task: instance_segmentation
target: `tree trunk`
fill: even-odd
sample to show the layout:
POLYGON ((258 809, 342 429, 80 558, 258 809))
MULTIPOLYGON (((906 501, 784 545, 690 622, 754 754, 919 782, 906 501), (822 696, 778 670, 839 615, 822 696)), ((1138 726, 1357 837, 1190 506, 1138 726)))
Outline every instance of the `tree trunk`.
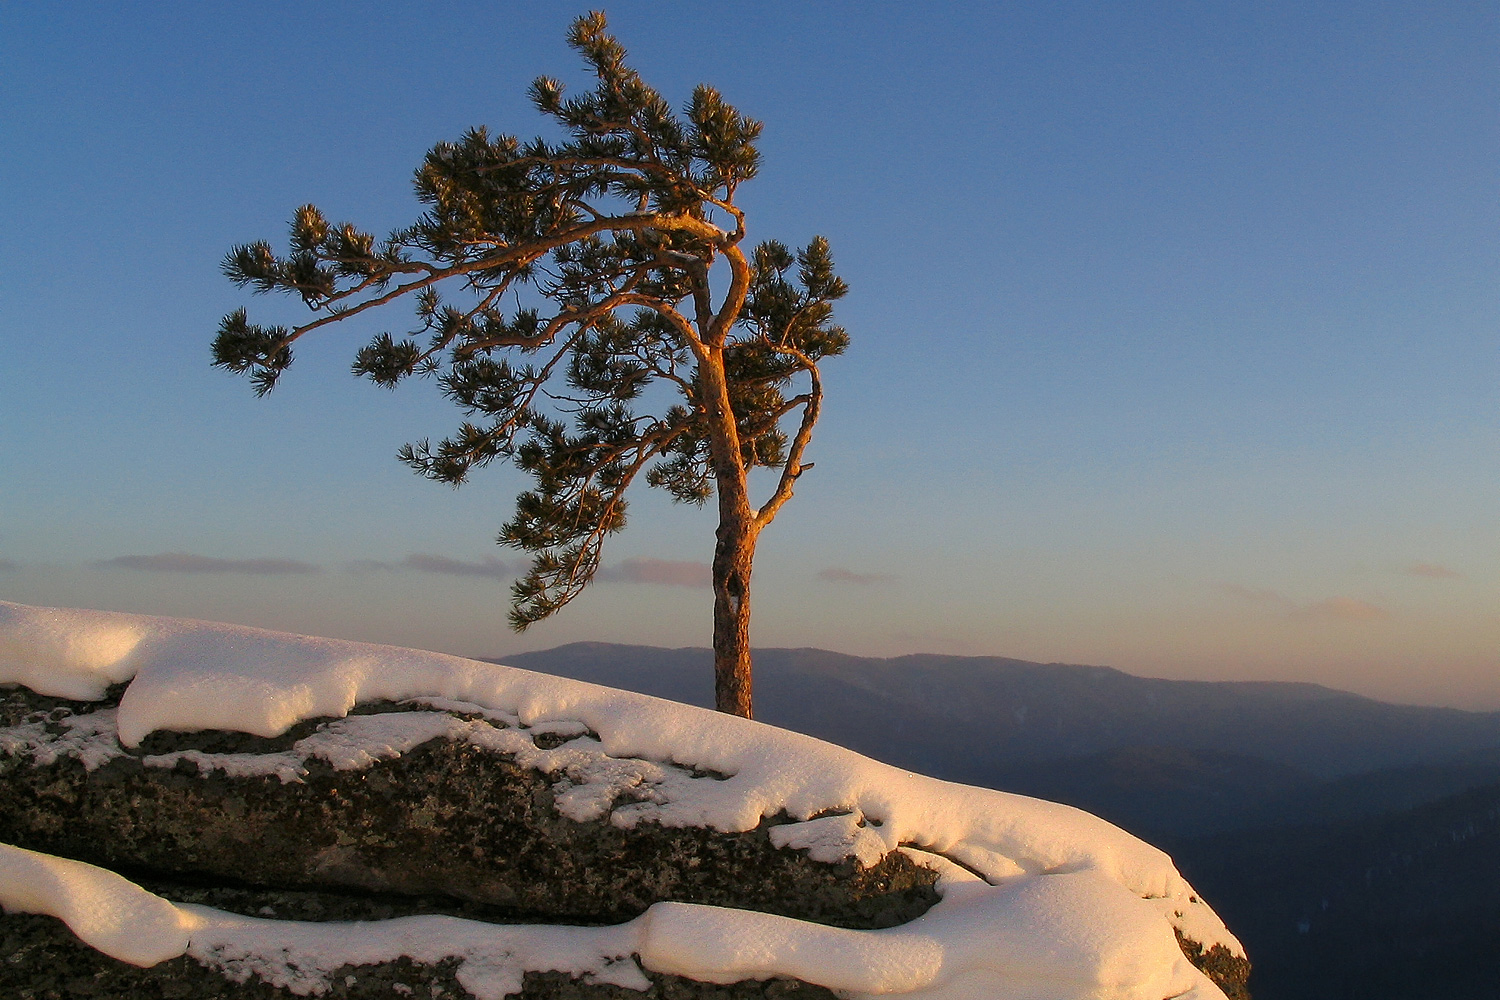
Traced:
POLYGON ((758 533, 750 519, 725 514, 721 509, 721 522, 718 529, 712 570, 714 594, 714 622, 713 637, 715 676, 715 707, 719 711, 747 718, 753 718, 750 634, 750 582, 753 558, 758 533))

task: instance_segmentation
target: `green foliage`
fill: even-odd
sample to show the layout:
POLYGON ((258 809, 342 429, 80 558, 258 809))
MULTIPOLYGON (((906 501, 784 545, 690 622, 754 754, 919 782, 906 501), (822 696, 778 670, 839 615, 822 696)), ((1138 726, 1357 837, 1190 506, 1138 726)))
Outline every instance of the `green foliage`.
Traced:
POLYGON ((734 194, 758 170, 761 123, 743 116, 709 86, 699 86, 680 115, 625 62, 625 53, 597 12, 574 22, 568 40, 596 77, 592 90, 571 98, 559 81, 540 77, 530 88, 531 101, 563 133, 560 141, 492 135, 482 126, 432 148, 414 175, 415 192, 425 209, 415 223, 380 240, 348 223, 334 225, 313 205, 296 209, 285 257, 262 241, 234 247, 223 261, 223 272, 241 287, 298 296, 316 316, 297 328, 252 326, 241 308, 224 319, 213 345, 214 364, 248 376, 259 395, 269 391, 292 360, 291 344, 310 331, 406 296, 415 303, 417 327, 404 335, 382 332, 356 353, 352 371, 389 388, 414 375, 431 376, 466 417, 451 437, 406 445, 398 457, 427 478, 457 486, 483 465, 502 458, 534 477, 498 540, 533 554, 531 570, 514 586, 512 623, 519 630, 557 611, 582 589, 597 571, 603 540, 626 525, 625 492, 638 476, 682 502, 701 504, 728 485, 742 491, 749 468, 765 466, 784 470, 776 498, 754 514, 767 521, 789 494, 822 394, 816 363, 844 351, 849 337, 832 322, 832 303, 846 293, 822 237, 796 252, 773 240, 743 253, 745 225, 734 194), (728 281, 709 282, 715 267, 729 270, 728 281))
POLYGON ((248 323, 247 312, 242 308, 226 316, 221 322, 218 334, 212 346, 214 364, 232 371, 249 375, 257 395, 264 395, 273 388, 279 375, 292 362, 291 339, 284 327, 264 327, 248 323))

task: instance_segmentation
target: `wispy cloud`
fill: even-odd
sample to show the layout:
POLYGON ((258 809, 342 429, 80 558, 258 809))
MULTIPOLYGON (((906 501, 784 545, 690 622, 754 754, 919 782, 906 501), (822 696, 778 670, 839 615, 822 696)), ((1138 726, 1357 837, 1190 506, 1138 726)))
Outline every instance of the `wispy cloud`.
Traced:
POLYGON ((502 579, 516 575, 516 570, 508 563, 494 557, 485 557, 477 561, 466 561, 438 555, 416 553, 406 556, 402 563, 404 567, 423 572, 448 575, 502 579))
POLYGON ((476 561, 467 561, 439 555, 423 553, 414 553, 397 562, 370 560, 359 560, 345 564, 346 570, 355 573, 416 571, 437 574, 502 580, 518 575, 519 570, 515 565, 494 557, 485 557, 476 561))
POLYGON ((1391 616, 1388 611, 1366 601, 1345 596, 1333 596, 1297 608, 1293 613, 1299 617, 1321 619, 1351 621, 1370 621, 1387 619, 1391 616))
POLYGON ((165 573, 231 574, 254 575, 293 575, 323 573, 322 567, 296 560, 271 558, 257 559, 227 559, 177 552, 152 555, 127 555, 99 561, 93 565, 105 568, 116 568, 165 573))
POLYGON ((888 582, 894 579, 893 575, 881 573, 859 573, 844 567, 828 567, 817 572, 816 577, 820 581, 832 583, 865 586, 888 582))
MULTIPOLYGON (((345 564, 345 569, 352 573, 393 572, 420 572, 453 576, 502 580, 518 576, 525 571, 525 565, 490 557, 469 561, 427 553, 413 553, 398 561, 359 560, 345 564)), ((631 558, 610 566, 601 567, 596 574, 596 581, 611 583, 645 583, 689 587, 711 587, 711 568, 707 563, 646 558, 631 558)))
POLYGON ((595 578, 602 582, 646 583, 673 586, 706 588, 712 586, 712 572, 709 564, 693 561, 678 561, 647 558, 630 558, 612 566, 600 567, 595 578))
POLYGON ((1292 602, 1275 591, 1269 589, 1251 588, 1235 583, 1220 584, 1220 589, 1229 596, 1250 602, 1268 604, 1291 604, 1292 602))
POLYGON ((1367 601, 1343 595, 1337 595, 1310 602, 1297 602, 1272 589, 1252 588, 1232 583, 1220 584, 1221 591, 1238 600, 1270 607, 1290 617, 1316 620, 1371 621, 1388 619, 1392 616, 1387 610, 1367 601))
POLYGON ((1462 578, 1462 574, 1450 568, 1439 564, 1419 562, 1411 565, 1404 571, 1408 575, 1432 579, 1457 579, 1462 578))

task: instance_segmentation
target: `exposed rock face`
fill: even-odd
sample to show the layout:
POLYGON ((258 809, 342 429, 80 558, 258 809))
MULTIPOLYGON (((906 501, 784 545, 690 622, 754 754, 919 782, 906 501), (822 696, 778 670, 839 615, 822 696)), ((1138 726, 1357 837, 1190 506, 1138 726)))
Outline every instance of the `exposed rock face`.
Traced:
MULTIPOLYGON (((869 868, 849 860, 829 864, 772 844, 773 821, 742 834, 641 823, 625 830, 602 818, 573 820, 558 810, 558 796, 579 787, 562 761, 552 774, 517 762, 516 754, 440 735, 398 753, 388 745, 351 770, 295 752, 299 743, 335 727, 335 720, 312 720, 273 740, 236 733, 155 734, 133 751, 119 746, 111 716, 120 691, 99 702, 74 702, 14 688, 0 693, 0 841, 121 871, 165 898, 251 915, 306 920, 371 920, 439 912, 483 920, 599 924, 628 920, 662 899, 753 909, 845 927, 888 927, 917 917, 936 901, 935 873, 893 853, 869 868)), ((15 913, 0 917, 0 995, 26 1000, 290 997, 292 992, 257 979, 236 982, 184 955, 144 970, 110 958, 83 944, 56 918, 15 913)), ((822 987, 784 979, 716 985, 652 973, 649 993, 574 980, 561 973, 527 973, 521 997, 531 1000, 606 998, 738 1000, 832 1000, 822 987)), ((449 962, 427 965, 406 960, 337 970, 326 997, 467 997, 449 962)), ((543 755, 591 736, 543 731, 524 736, 543 755)), ((362 706, 361 715, 388 715, 397 724, 436 714, 406 706, 362 706)), ((681 780, 714 780, 714 776, 683 772, 681 780)))
POLYGON ((1228 1000, 1251 1000, 1248 985, 1251 968, 1248 959, 1233 954, 1221 944, 1207 949, 1199 942, 1189 940, 1178 931, 1178 942, 1184 953, 1195 966, 1206 973, 1224 993, 1228 1000))
MULTIPOLYGON (((558 811, 558 793, 577 789, 564 760, 551 775, 517 762, 517 755, 445 736, 426 739, 397 756, 374 757, 344 745, 340 764, 357 758, 363 767, 340 770, 323 758, 300 756, 293 748, 337 728, 350 737, 349 724, 317 719, 273 740, 232 733, 157 734, 129 753, 114 739, 108 703, 65 703, 17 689, 5 699, 12 727, 0 736, 0 841, 121 871, 182 875, 285 888, 351 889, 408 896, 449 897, 496 918, 568 923, 613 923, 636 917, 655 901, 672 900, 759 910, 837 926, 879 928, 912 920, 936 902, 935 874, 895 852, 868 869, 850 860, 828 864, 771 844, 771 822, 743 834, 641 823, 624 830, 602 817, 579 822, 558 811)), ((414 740, 455 720, 439 712, 391 710, 350 720, 392 724, 380 733, 348 742, 391 748, 392 730, 414 740)), ((598 755, 596 740, 510 731, 527 748, 585 745, 579 753, 598 755)), ((491 723, 470 721, 486 737, 500 732, 491 723)), ((595 810, 607 817, 618 798, 595 810)), ((682 780, 715 780, 683 773, 682 780)))

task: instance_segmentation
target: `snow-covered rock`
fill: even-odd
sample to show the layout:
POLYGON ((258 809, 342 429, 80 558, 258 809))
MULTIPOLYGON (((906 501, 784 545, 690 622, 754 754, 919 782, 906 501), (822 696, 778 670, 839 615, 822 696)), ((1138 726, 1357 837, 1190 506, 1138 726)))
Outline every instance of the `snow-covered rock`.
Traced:
MULTIPOLYGON (((515 994, 528 973, 557 973, 601 988, 653 990, 661 975, 704 983, 788 978, 857 996, 914 998, 1214 998, 1223 995, 1183 954, 1197 948, 1237 962, 1244 952, 1167 857, 1123 831, 1074 808, 939 781, 880 764, 810 737, 644 696, 461 658, 235 626, 0 603, 0 682, 68 701, 34 706, 0 730, 0 762, 70 777, 50 819, 37 820, 38 796, 0 801, 0 825, 40 852, 0 846, 0 900, 7 912, 46 913, 66 921, 79 939, 126 964, 143 966, 185 955, 233 980, 254 977, 296 995, 341 988, 334 978, 350 968, 391 962, 449 963, 463 988, 481 999, 515 994), (139 833, 180 803, 138 789, 178 788, 199 796, 241 781, 325 817, 349 799, 346 817, 359 818, 371 788, 438 746, 465 767, 496 767, 497 783, 520 787, 552 832, 519 852, 541 850, 557 831, 585 829, 670 842, 753 843, 757 858, 788 859, 770 881, 835 872, 849 907, 766 913, 763 885, 722 886, 713 865, 681 875, 690 892, 650 885, 607 926, 520 925, 438 914, 326 923, 249 916, 170 900, 113 873, 56 855, 162 870, 164 859, 200 852, 184 869, 245 878, 204 864, 207 854, 179 838, 149 857, 122 858, 96 846, 102 833, 143 842, 139 833), (94 785, 129 776, 144 783, 103 819, 82 806, 94 785)), ((499 909, 543 915, 532 899, 474 896, 479 869, 453 849, 421 862, 428 881, 374 883, 346 874, 395 827, 413 833, 486 826, 489 817, 416 811, 315 851, 318 869, 290 879, 412 893, 426 891, 499 909)), ((607 858, 561 873, 556 896, 608 868, 607 858)), ((254 829, 244 846, 275 841, 274 824, 236 815, 226 825, 254 829)), ((689 856, 669 850, 654 870, 667 879, 689 856)))
POLYGON ((418 704, 368 703, 346 718, 301 723, 277 739, 217 731, 189 734, 154 732, 133 749, 121 746, 111 701, 60 703, 17 688, 1 699, 0 774, 0 840, 109 867, 283 887, 307 887, 449 897, 491 917, 569 923, 618 922, 638 916, 656 901, 671 900, 753 909, 848 927, 886 927, 918 917, 937 901, 934 872, 900 853, 867 849, 864 863, 846 853, 862 832, 848 812, 797 824, 766 821, 746 832, 652 822, 641 813, 725 779, 669 763, 610 757, 581 725, 456 716, 418 704))

